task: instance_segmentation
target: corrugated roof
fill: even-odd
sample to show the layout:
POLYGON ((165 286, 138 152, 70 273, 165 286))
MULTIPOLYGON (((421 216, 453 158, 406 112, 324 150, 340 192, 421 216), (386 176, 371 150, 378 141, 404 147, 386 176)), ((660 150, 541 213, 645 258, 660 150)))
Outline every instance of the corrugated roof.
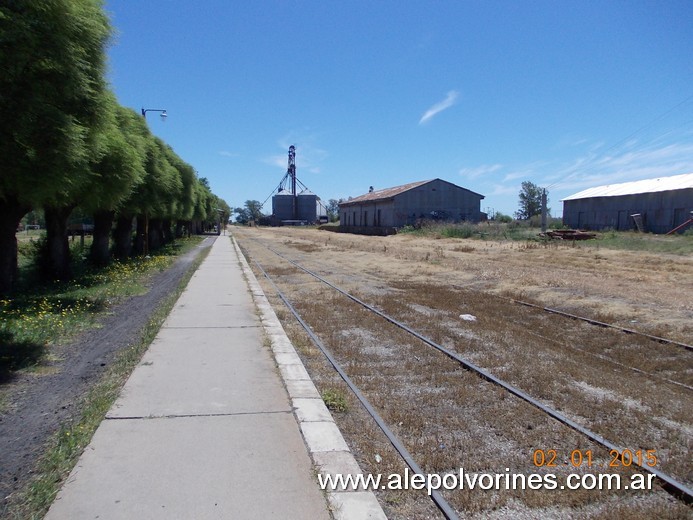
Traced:
POLYGON ((343 202, 339 205, 347 205, 355 203, 370 202, 381 200, 389 199, 399 194, 430 182, 433 180, 425 180, 385 189, 374 191, 351 199, 343 202))
POLYGON ((597 197, 607 197, 629 195, 644 193, 668 191, 682 189, 693 188, 693 173, 679 175, 617 184, 600 186, 587 189, 563 199, 563 201, 597 197))

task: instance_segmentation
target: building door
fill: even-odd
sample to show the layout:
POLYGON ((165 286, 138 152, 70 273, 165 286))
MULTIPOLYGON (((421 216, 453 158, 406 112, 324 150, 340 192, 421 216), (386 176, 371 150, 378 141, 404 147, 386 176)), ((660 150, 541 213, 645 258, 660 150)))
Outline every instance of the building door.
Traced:
POLYGON ((582 230, 585 226, 586 222, 586 213, 584 212, 579 212, 578 215, 578 228, 582 230))

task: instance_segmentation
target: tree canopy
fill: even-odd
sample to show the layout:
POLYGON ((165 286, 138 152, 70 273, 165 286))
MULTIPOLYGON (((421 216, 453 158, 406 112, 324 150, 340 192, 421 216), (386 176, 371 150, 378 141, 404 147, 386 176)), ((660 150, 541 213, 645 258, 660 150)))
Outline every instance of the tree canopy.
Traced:
MULTIPOLYGON (((529 181, 524 181, 519 195, 519 208, 515 215, 516 218, 520 220, 526 220, 536 215, 540 215, 542 210, 542 195, 543 189, 529 181)), ((549 211, 547 207, 547 212, 549 211)))
POLYGON ((247 200, 245 203, 243 208, 235 208, 233 212, 237 214, 236 218, 236 222, 242 224, 246 224, 251 221, 257 221, 263 217, 262 208, 262 204, 256 200, 247 200))
MULTIPOLYGON (((92 254, 101 263, 108 262, 110 234, 114 220, 118 224, 114 238, 122 244, 132 240, 132 218, 144 219, 145 239, 148 219, 155 219, 159 237, 167 238, 175 221, 177 230, 192 229, 191 220, 217 222, 221 211, 231 214, 228 205, 212 193, 206 180, 199 179, 194 169, 177 155, 171 147, 151 134, 144 119, 137 112, 119 105, 105 78, 106 48, 112 31, 101 0, 24 0, 4 2, 0 6, 0 170, 0 293, 9 292, 15 280, 17 269, 17 246, 15 233, 21 217, 33 210, 43 210, 47 230, 48 271, 60 278, 68 274, 67 220, 74 208, 92 216, 95 227, 92 254)), ((129 247, 119 247, 121 254, 130 252, 129 247)))
POLYGON ((0 96, 0 190, 0 198, 31 206, 61 202, 72 197, 88 178, 96 137, 104 121, 103 114, 106 101, 105 62, 105 46, 111 34, 110 25, 99 0, 27 0, 22 2, 5 2, 0 9, 0 96))
POLYGON ((342 199, 336 200, 338 199, 329 199, 326 208, 327 215, 330 222, 335 222, 339 220, 339 203, 342 202, 342 199))

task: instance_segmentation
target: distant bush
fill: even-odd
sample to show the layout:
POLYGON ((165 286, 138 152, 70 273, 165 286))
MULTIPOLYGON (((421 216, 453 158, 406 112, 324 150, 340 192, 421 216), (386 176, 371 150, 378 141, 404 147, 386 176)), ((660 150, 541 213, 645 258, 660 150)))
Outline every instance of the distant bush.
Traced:
POLYGON ((413 233, 420 230, 411 225, 406 225, 401 228, 398 231, 399 234, 406 233, 413 233))
POLYGON ((495 221, 499 222, 500 223, 509 223, 513 221, 513 220, 512 216, 503 214, 504 213, 497 212, 495 216, 495 221))
POLYGON ((553 218, 549 217, 547 220, 547 227, 550 229, 558 230, 559 229, 565 229, 568 227, 563 224, 563 222, 561 218, 553 218))
POLYGON ((525 221, 528 225, 530 227, 541 227, 541 215, 535 215, 531 217, 526 221, 525 221))
POLYGON ((465 239, 471 237, 477 232, 476 227, 471 224, 467 223, 463 223, 461 224, 456 224, 443 226, 440 232, 441 236, 449 238, 461 238, 465 239))

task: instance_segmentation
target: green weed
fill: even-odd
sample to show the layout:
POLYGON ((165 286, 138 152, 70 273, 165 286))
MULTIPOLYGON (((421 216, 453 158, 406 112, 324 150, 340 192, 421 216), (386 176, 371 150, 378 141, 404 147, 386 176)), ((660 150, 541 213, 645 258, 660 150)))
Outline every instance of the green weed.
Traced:
POLYGON ((348 405, 346 399, 344 395, 341 391, 334 389, 327 389, 322 392, 321 396, 326 405, 328 409, 334 412, 342 413, 348 411, 348 405))

